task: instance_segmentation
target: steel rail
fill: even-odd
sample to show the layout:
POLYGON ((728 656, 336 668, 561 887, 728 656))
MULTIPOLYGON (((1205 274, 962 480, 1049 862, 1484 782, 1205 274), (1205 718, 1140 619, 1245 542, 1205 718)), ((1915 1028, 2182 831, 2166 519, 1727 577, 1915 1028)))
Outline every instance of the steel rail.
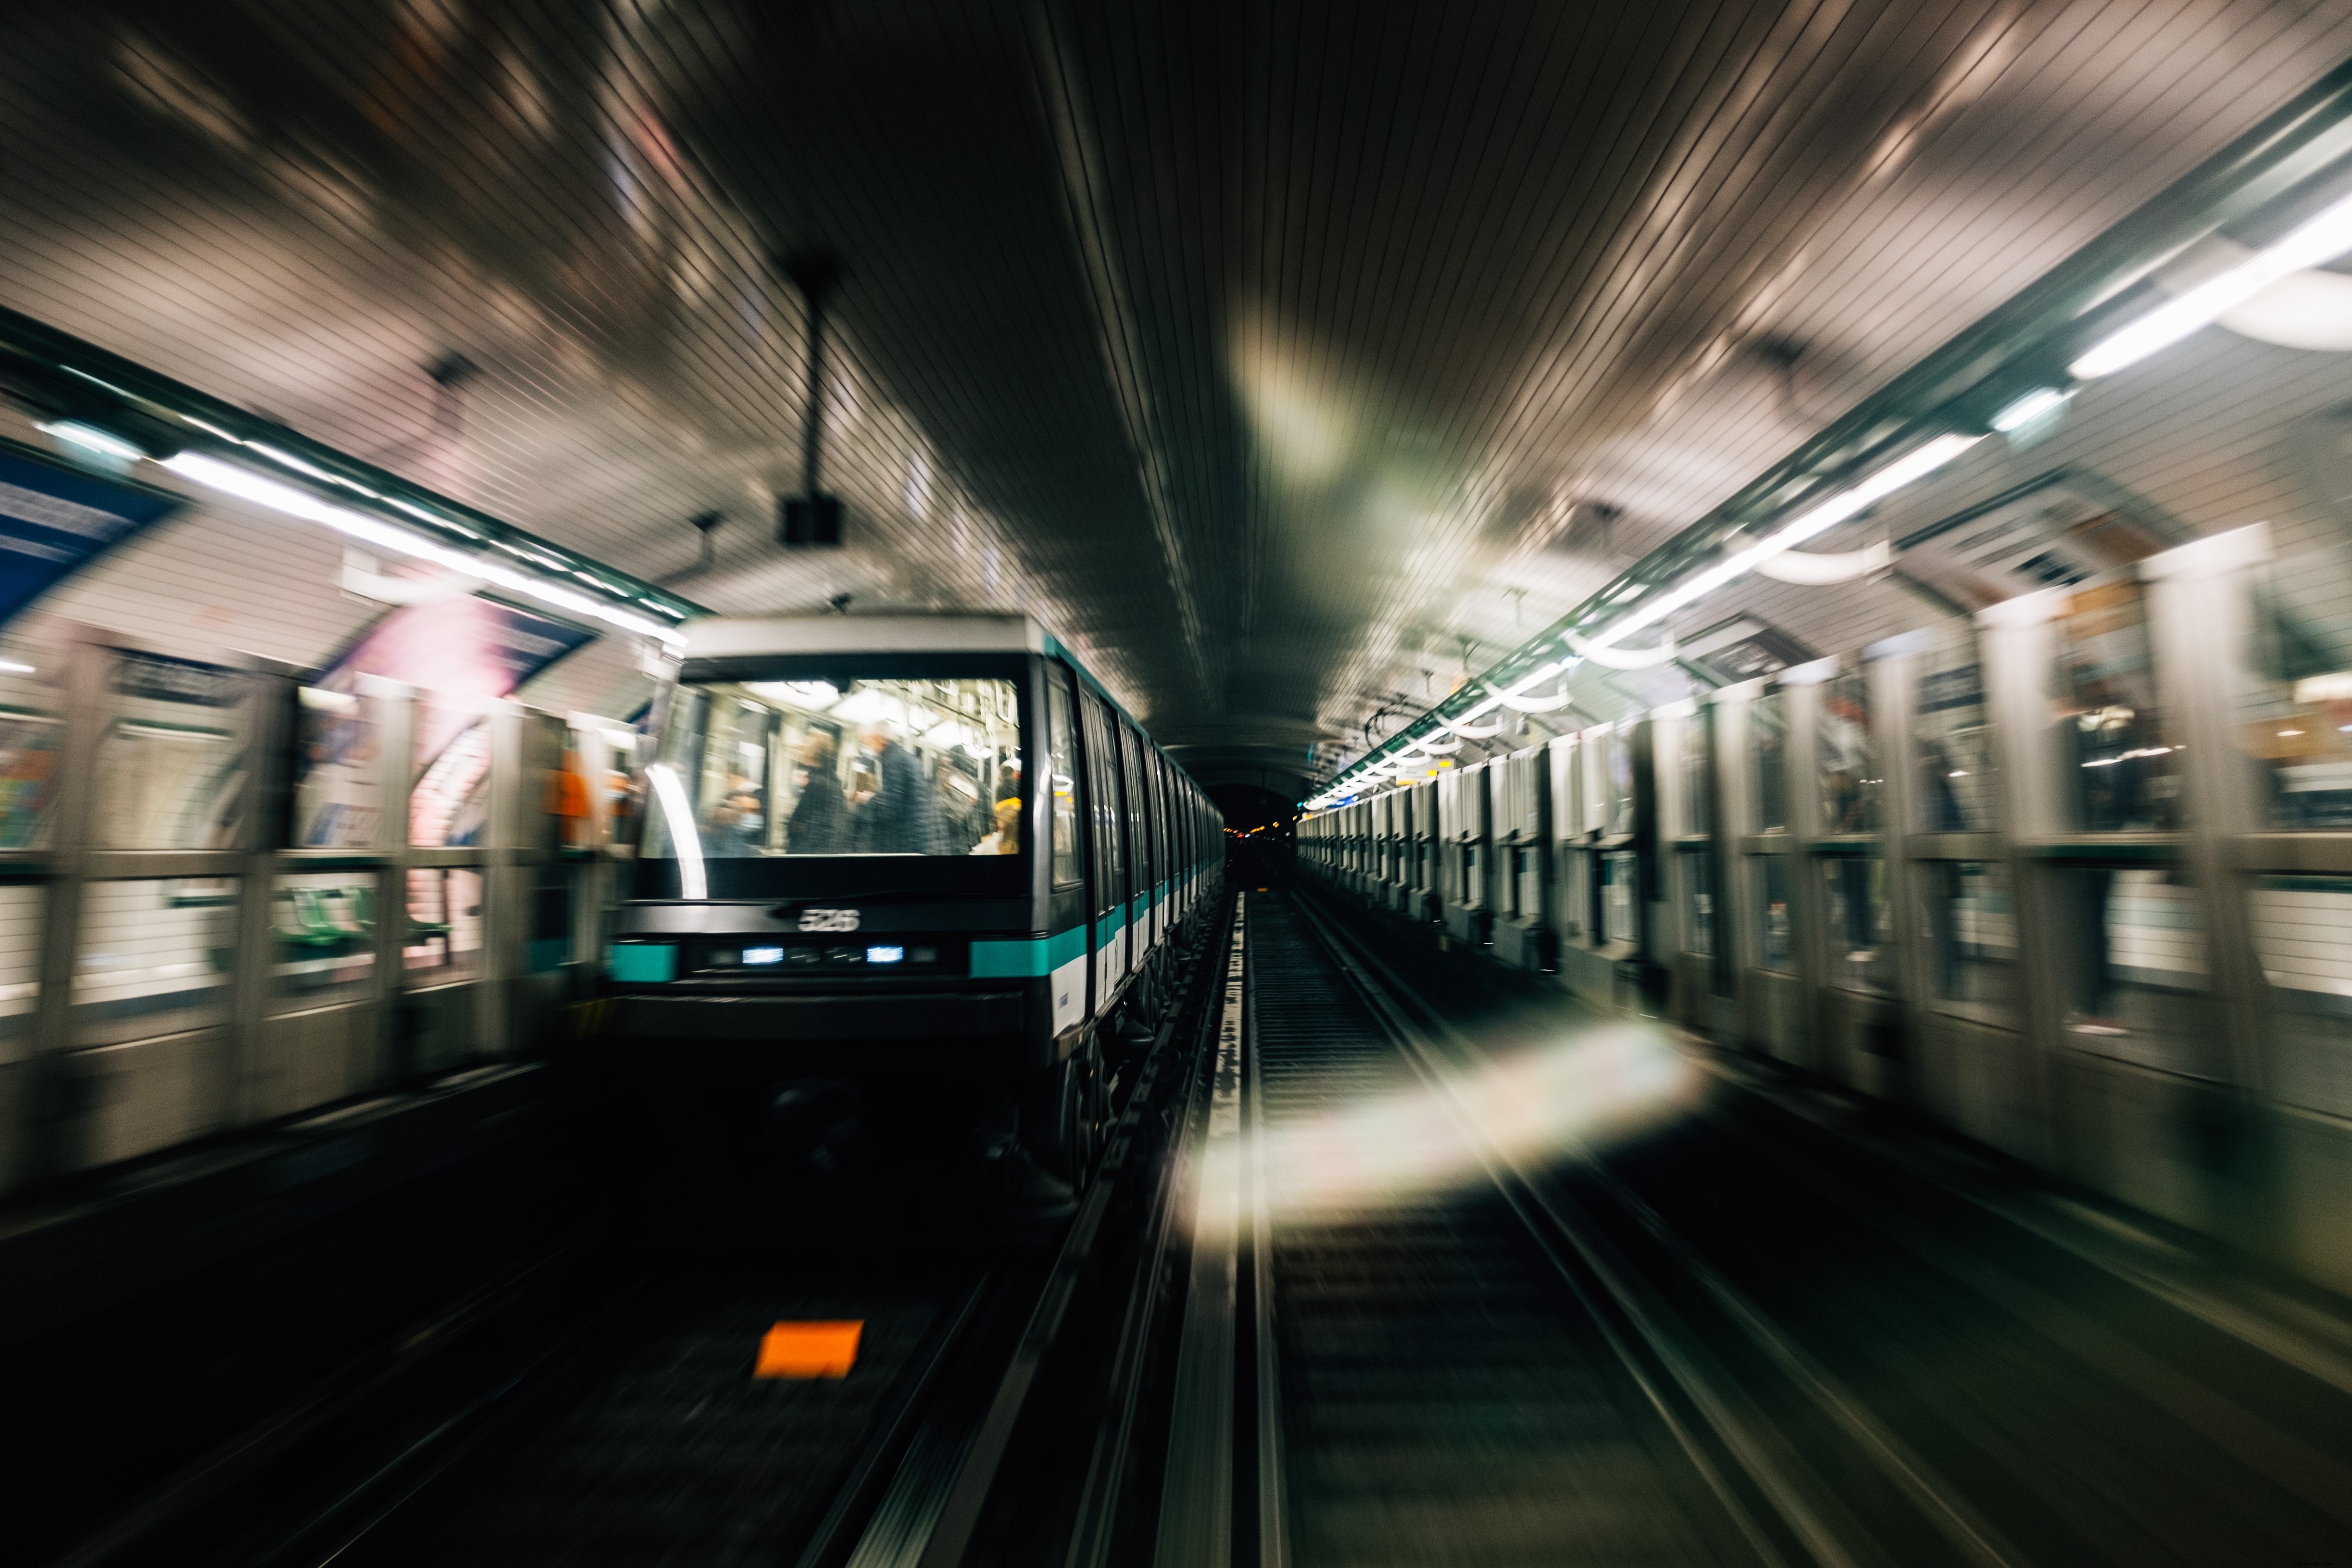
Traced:
POLYGON ((1274 1310, 1275 1289, 1268 1137, 1260 1061, 1254 956, 1244 945, 1244 1104, 1251 1246, 1248 1278, 1255 1350, 1256 1510, 1256 1568, 1287 1568, 1290 1554, 1280 1379, 1274 1310))
MULTIPOLYGON (((1077 1213, 1034 1295, 1013 1350, 984 1398, 963 1402, 943 1399, 912 1440, 870 1522, 845 1559, 847 1568, 952 1568, 965 1559, 1039 1378, 1060 1342, 1071 1305, 1093 1268, 1106 1217, 1150 1148, 1143 1132, 1157 1106, 1157 1091, 1181 1011, 1181 1005, 1157 1036, 1150 1057, 1113 1131, 1077 1213)), ((830 1568, 805 1558, 801 1568, 830 1568)), ((1194 974, 1209 966, 1196 957, 1194 974)))
POLYGON ((1759 1421, 1715 1384, 1693 1355, 1665 1330, 1658 1306, 1647 1300, 1584 1238, 1554 1223, 1520 1170, 1492 1149, 1453 1095, 1448 1076, 1388 989, 1359 964, 1327 921, 1301 900, 1299 910, 1340 973, 1347 978, 1476 1154, 1483 1173, 1577 1299, 1748 1544, 1769 1568, 1790 1568, 1787 1553, 1738 1491, 1692 1420, 1694 1415, 1771 1507, 1791 1539, 1819 1568, 1859 1568, 1769 1442, 1759 1421), (1616 1311, 1605 1311, 1591 1289, 1595 1281, 1616 1311))
MULTIPOLYGON (((1117 1546, 1147 1363, 1158 1347, 1164 1280, 1173 1246, 1182 1230, 1183 1175, 1195 1162, 1195 1145, 1209 1089, 1204 1073, 1189 1072, 1183 1101, 1167 1120, 1172 1139, 1155 1168, 1155 1184, 1145 1204, 1149 1227, 1129 1291, 1098 1422, 1065 1554, 1065 1568, 1108 1568, 1117 1546)), ((1196 994, 1214 984, 1211 963, 1198 960, 1184 1000, 1164 1028, 1173 1031, 1180 1018, 1192 1018, 1192 1035, 1180 1059, 1192 1068, 1204 1060, 1220 1013, 1196 994)), ((1145 1094, 1149 1084, 1139 1080, 1137 1097, 1145 1094)))
POLYGON ((1154 1568, 1222 1568, 1231 1561, 1234 1527, 1234 1434, 1244 1174, 1243 1081, 1246 980, 1246 904, 1243 895, 1228 929, 1214 1058, 1208 1078, 1209 1101, 1189 1206, 1192 1247, 1178 1351, 1169 1442, 1160 1497, 1154 1568))
MULTIPOLYGON (((1830 1418, 1864 1459, 1895 1489, 1962 1559, 1979 1568, 2022 1568, 2027 1559, 1934 1468, 1874 1415, 1858 1396, 1780 1329, 1759 1307, 1685 1245, 1651 1207, 1572 1139, 1564 1145, 1600 1190, 1635 1221, 1801 1394, 1830 1418)), ((1403 1045, 1457 1123, 1476 1135, 1451 1072, 1404 1016, 1407 1007, 1455 1048, 1475 1059, 1479 1048, 1402 980, 1377 977, 1344 950, 1370 954, 1360 941, 1312 910, 1307 921, 1378 1014, 1394 1020, 1403 1045)), ((1478 1139, 1491 1175, 1517 1189, 1533 1210, 1521 1215, 1569 1245, 1632 1315, 1638 1313, 1668 1365, 1687 1367, 1691 1358, 1674 1344, 1662 1312, 1643 1307, 1631 1274, 1612 1259, 1574 1203, 1478 1139)), ((1785 1476, 1773 1476, 1765 1488, 1824 1566, 1852 1558, 1785 1476)), ((1688 1391, 1706 1407, 1721 1408, 1721 1398, 1693 1385, 1688 1391)), ((1761 1458, 1762 1446, 1749 1435, 1734 1447, 1761 1458)))

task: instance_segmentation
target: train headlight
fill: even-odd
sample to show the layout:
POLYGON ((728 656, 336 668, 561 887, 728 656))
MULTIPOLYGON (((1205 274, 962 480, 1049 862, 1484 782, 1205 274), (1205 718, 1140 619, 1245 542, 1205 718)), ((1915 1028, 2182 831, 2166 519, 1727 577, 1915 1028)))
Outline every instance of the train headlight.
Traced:
POLYGON ((742 950, 740 961, 744 966, 759 966, 781 964, 784 962, 785 951, 782 946, 763 946, 760 947, 747 947, 742 950))
POLYGON ((905 957, 905 949, 901 946, 877 946, 867 947, 865 955, 866 963, 876 964, 888 964, 901 963, 905 957))

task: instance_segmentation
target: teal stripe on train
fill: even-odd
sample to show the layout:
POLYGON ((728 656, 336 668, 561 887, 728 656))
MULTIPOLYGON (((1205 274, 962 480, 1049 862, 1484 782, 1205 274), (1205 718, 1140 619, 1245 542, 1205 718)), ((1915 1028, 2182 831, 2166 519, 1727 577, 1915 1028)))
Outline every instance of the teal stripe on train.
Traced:
POLYGON ((1087 951, 1087 930, 1079 925, 1048 938, 975 941, 971 945, 970 974, 974 977, 1034 977, 1047 975, 1065 963, 1083 956, 1087 951))

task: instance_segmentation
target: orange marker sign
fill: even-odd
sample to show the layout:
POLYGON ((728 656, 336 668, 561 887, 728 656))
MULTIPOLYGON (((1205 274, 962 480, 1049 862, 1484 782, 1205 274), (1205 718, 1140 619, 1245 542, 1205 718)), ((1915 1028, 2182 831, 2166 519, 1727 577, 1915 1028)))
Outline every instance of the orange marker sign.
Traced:
POLYGON ((855 1361, 862 1329, 862 1321, 778 1321, 766 1332, 761 1342, 753 1373, 756 1378, 809 1379, 846 1377, 855 1361))

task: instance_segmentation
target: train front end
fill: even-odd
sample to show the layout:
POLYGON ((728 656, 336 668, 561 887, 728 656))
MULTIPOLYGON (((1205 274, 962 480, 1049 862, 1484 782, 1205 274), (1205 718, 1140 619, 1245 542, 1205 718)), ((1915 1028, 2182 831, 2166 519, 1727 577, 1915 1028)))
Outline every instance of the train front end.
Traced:
POLYGON ((854 1123, 871 1135, 894 1122, 959 1121, 949 1142, 986 1142, 991 1124, 1015 1125, 1022 1091, 1052 1071, 1073 1016, 1071 967, 1049 964, 1047 889, 1035 847, 1050 821, 1051 788, 1030 737, 1042 708, 1042 632, 1024 617, 820 617, 695 623, 675 679, 656 700, 630 895, 614 911, 606 954, 607 1040, 648 1094, 685 1100, 702 1136, 774 1131, 798 1119, 819 1145, 854 1123))

